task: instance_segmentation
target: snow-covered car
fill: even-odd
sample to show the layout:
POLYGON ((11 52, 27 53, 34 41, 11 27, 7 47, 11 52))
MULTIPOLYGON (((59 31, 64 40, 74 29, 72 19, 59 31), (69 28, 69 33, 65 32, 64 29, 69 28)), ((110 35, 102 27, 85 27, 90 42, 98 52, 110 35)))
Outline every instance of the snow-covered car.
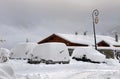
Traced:
POLYGON ((76 59, 78 61, 83 61, 95 63, 100 63, 105 62, 105 58, 106 60, 105 55, 102 54, 98 51, 91 47, 78 47, 80 48, 76 48, 73 52, 72 59, 76 59))
POLYGON ((10 66, 6 63, 1 63, 0 66, 0 79, 16 79, 14 72, 11 66, 10 66))
POLYGON ((67 47, 64 43, 59 43, 53 42, 55 43, 45 43, 37 45, 33 50, 33 51, 30 55, 30 57, 28 61, 28 63, 43 63, 50 64, 59 63, 63 63, 64 64, 69 63, 69 55, 67 47))
POLYGON ((8 49, 4 48, 0 48, 0 63, 3 63, 8 61, 9 59, 10 51, 8 49))
POLYGON ((11 53, 10 58, 13 59, 27 59, 28 57, 28 55, 33 49, 37 44, 35 43, 21 43, 15 46, 15 47, 11 49, 11 53))

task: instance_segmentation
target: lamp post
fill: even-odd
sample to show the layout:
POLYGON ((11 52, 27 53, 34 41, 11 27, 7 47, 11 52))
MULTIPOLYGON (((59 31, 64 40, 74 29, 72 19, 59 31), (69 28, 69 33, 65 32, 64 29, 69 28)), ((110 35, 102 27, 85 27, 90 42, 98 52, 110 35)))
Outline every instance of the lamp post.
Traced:
POLYGON ((94 36, 95 47, 96 51, 97 49, 96 36, 95 28, 95 24, 97 24, 99 20, 98 18, 99 12, 97 9, 93 10, 92 15, 93 22, 93 26, 94 36))

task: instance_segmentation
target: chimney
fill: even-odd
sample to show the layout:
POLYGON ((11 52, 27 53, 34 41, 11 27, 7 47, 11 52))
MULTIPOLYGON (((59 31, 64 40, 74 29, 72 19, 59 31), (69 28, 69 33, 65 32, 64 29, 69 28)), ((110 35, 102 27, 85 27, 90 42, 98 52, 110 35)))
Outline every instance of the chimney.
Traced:
POLYGON ((118 35, 116 31, 115 36, 115 41, 118 42, 118 35))
POLYGON ((84 36, 87 35, 87 31, 85 31, 84 34, 84 36))
POLYGON ((27 39, 26 37, 26 43, 30 42, 29 41, 28 37, 27 39))
POLYGON ((75 35, 78 35, 78 32, 75 32, 75 35))

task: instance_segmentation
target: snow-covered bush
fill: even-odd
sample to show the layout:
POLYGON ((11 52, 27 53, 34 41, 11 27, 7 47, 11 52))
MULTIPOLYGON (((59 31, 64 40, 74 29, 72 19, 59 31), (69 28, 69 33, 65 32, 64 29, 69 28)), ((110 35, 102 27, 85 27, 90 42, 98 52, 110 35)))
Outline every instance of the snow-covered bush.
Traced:
POLYGON ((73 52, 72 58, 77 60, 81 60, 91 62, 104 62, 105 60, 105 56, 93 48, 89 47, 78 47, 80 48, 76 48, 73 52))
POLYGON ((10 53, 10 51, 8 49, 4 48, 0 48, 0 63, 2 63, 8 61, 10 53))
POLYGON ((0 63, 0 79, 16 79, 15 76, 13 69, 6 63, 2 63, 1 65, 0 63))

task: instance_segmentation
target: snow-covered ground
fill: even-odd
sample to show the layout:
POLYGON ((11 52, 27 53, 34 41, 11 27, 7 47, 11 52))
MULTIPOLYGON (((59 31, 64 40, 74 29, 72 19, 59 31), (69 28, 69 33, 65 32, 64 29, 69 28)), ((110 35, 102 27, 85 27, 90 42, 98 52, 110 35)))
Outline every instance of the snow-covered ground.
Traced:
POLYGON ((116 62, 119 62, 117 61, 109 60, 108 59, 107 64, 97 64, 85 62, 79 61, 71 60, 70 64, 48 64, 50 65, 42 64, 28 64, 27 61, 23 60, 9 60, 9 62, 8 62, 10 66, 12 66, 13 69, 16 76, 16 79, 120 79, 120 64, 116 62))
MULTIPOLYGON (((87 62, 77 61, 71 58, 70 59, 70 63, 68 64, 42 64, 44 63, 38 64, 29 64, 28 65, 27 60, 15 60, 7 59, 7 60, 5 59, 10 57, 9 56, 10 51, 6 49, 0 49, 0 62, 1 60, 0 67, 0 79, 120 79, 120 62, 115 59, 105 59, 105 62, 107 63, 96 64, 98 63, 91 63, 87 62)), ((99 59, 101 58, 100 55, 95 56, 91 56, 93 55, 88 53, 86 55, 91 58, 91 57, 95 59, 99 59)), ((86 54, 83 51, 81 52, 84 54, 86 54)), ((79 54, 74 54, 77 55, 79 54)))

